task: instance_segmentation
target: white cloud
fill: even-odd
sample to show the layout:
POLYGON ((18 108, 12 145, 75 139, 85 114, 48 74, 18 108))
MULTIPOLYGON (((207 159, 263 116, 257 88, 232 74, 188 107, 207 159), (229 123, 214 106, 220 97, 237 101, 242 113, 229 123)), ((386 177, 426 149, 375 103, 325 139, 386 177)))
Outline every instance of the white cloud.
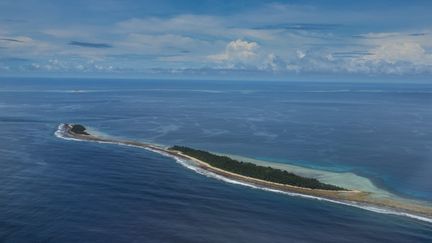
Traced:
POLYGON ((432 73, 432 54, 427 52, 427 50, 422 43, 426 37, 417 38, 401 34, 389 33, 380 33, 368 36, 381 37, 377 39, 366 40, 367 43, 373 43, 376 45, 368 50, 367 54, 353 58, 347 62, 341 64, 346 72, 360 73, 385 74, 394 74, 398 75, 426 73, 432 73))
POLYGON ((415 42, 389 42, 381 45, 371 50, 370 49, 371 55, 365 56, 364 59, 368 60, 373 62, 382 61, 392 64, 394 64, 401 61, 406 62, 410 62, 414 64, 431 64, 431 55, 426 53, 425 49, 419 44, 415 42))
POLYGON ((396 37, 401 36, 401 33, 397 32, 377 32, 379 33, 369 32, 371 33, 361 34, 357 36, 361 38, 372 39, 379 39, 392 38, 396 37))
POLYGON ((115 43, 115 45, 124 49, 132 52, 137 53, 143 52, 149 54, 163 54, 170 51, 177 50, 185 50, 201 48, 207 48, 212 44, 206 41, 203 41, 186 36, 174 34, 140 34, 135 33, 128 35, 126 39, 125 39, 115 43))
POLYGON ((70 38, 74 39, 79 38, 85 38, 87 39, 91 37, 97 32, 95 29, 92 29, 80 27, 72 27, 74 28, 56 29, 50 29, 42 30, 41 32, 48 35, 59 38, 70 38))
MULTIPOLYGON (((123 21, 106 25, 74 23, 66 27, 54 24, 37 29, 25 30, 14 29, 10 26, 0 26, 0 38, 18 40, 14 41, 0 40, 0 57, 6 57, 27 59, 34 63, 33 69, 56 70, 109 70, 126 67, 140 71, 160 68, 187 70, 213 69, 220 70, 232 69, 286 72, 315 73, 332 73, 393 74, 432 73, 432 38, 431 31, 424 29, 408 32, 393 32, 360 33, 354 28, 348 32, 335 23, 354 24, 341 20, 356 18, 360 21, 364 21, 364 15, 353 16, 353 12, 336 13, 332 11, 322 14, 318 8, 302 5, 268 4, 259 9, 253 9, 224 16, 216 15, 181 14, 168 17, 156 17, 134 18, 130 15, 123 21), (80 48, 66 44, 74 40, 109 43, 114 48, 80 48)), ((28 65, 23 62, 16 63, 4 61, 2 70, 9 66, 28 65)), ((381 19, 378 15, 373 14, 369 17, 381 19)))
POLYGON ((220 54, 212 55, 209 56, 209 59, 220 62, 232 61, 237 62, 243 62, 247 63, 253 60, 257 57, 257 50, 259 49, 259 45, 255 42, 250 42, 239 39, 228 43, 224 52, 220 54))
POLYGON ((212 37, 217 39, 226 38, 249 38, 267 40, 271 40, 275 38, 277 31, 271 30, 258 29, 243 27, 233 24, 231 18, 206 15, 179 15, 169 18, 160 18, 156 17, 142 18, 134 18, 119 22, 115 25, 114 32, 123 34, 126 33, 133 33, 153 35, 171 34, 180 35, 188 34, 186 35, 197 36, 212 37))
POLYGON ((306 55, 306 53, 302 52, 304 51, 298 50, 296 52, 297 56, 299 59, 303 59, 306 55))
POLYGON ((114 68, 112 65, 92 60, 86 60, 63 61, 56 59, 51 59, 45 62, 32 63, 28 66, 21 67, 22 70, 30 70, 46 72, 77 72, 75 71, 82 72, 115 72, 120 70, 114 68))
POLYGON ((264 70, 279 71, 283 71, 288 68, 287 67, 285 61, 281 58, 273 53, 271 53, 267 55, 267 57, 264 62, 262 67, 259 69, 264 70))
POLYGON ((5 54, 13 54, 18 53, 21 55, 32 55, 36 56, 41 55, 46 55, 46 54, 56 50, 56 45, 48 42, 37 40, 27 36, 13 36, 10 35, 6 36, 0 36, 0 42, 1 46, 5 48, 5 54))
POLYGON ((209 55, 208 59, 212 62, 219 64, 220 65, 216 68, 241 69, 256 71, 258 70, 263 71, 271 71, 273 72, 286 71, 286 64, 284 60, 279 56, 273 53, 263 49, 258 43, 251 41, 246 41, 241 39, 237 39, 230 42, 226 45, 225 50, 221 53, 213 55, 209 55))

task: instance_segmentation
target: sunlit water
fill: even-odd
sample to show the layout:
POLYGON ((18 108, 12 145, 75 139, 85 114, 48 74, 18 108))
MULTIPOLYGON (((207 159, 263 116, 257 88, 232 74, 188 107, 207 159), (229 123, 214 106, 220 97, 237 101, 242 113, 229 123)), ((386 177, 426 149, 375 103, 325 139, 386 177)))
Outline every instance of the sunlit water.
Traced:
POLYGON ((432 85, 296 83, 266 82, 169 81, 2 79, 0 83, 0 174, 0 239, 10 242, 46 241, 61 242, 151 241, 224 242, 230 241, 257 242, 284 242, 288 240, 425 241, 432 240, 432 224, 400 216, 381 214, 347 206, 263 191, 210 178, 189 170, 172 159, 144 150, 107 144, 101 144, 62 140, 52 135, 61 122, 79 122, 101 132, 116 136, 168 145, 176 144, 281 163, 287 163, 337 172, 349 172, 369 179, 374 185, 401 196, 432 202, 432 184, 429 179, 432 172, 432 85))

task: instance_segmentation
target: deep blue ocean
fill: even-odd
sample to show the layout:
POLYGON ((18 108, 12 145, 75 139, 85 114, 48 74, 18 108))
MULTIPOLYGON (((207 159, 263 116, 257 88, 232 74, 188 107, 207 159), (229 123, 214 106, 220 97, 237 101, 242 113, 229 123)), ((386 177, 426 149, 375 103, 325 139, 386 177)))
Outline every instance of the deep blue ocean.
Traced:
POLYGON ((228 183, 198 174, 180 165, 173 159, 141 149, 115 145, 63 140, 53 135, 60 123, 80 123, 110 135, 166 145, 184 145, 207 150, 333 171, 352 172, 369 178, 377 185, 401 196, 432 202, 432 84, 352 83, 323 83, 311 82, 147 80, 2 78, 0 84, 0 242, 310 242, 432 242, 432 224, 402 216, 382 214, 348 206, 265 191, 228 183))

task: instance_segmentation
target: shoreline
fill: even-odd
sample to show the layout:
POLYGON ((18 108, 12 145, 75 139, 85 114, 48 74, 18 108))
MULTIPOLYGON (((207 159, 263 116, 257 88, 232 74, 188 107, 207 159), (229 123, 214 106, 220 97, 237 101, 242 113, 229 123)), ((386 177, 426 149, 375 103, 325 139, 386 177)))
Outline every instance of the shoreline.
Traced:
POLYGON ((205 162, 184 154, 179 151, 173 150, 156 145, 147 143, 110 138, 103 137, 91 134, 79 134, 71 131, 72 126, 68 124, 61 124, 56 134, 60 131, 63 138, 75 139, 81 141, 85 141, 107 143, 132 146, 149 150, 169 156, 179 160, 186 160, 192 162, 194 166, 207 172, 212 173, 223 178, 234 181, 238 183, 268 190, 288 193, 292 193, 307 197, 313 197, 320 198, 325 200, 366 209, 377 212, 388 210, 395 210, 395 213, 387 212, 388 213, 402 215, 428 222, 432 222, 432 207, 423 204, 414 200, 404 201, 400 201, 387 198, 374 198, 373 193, 359 190, 342 190, 338 191, 319 189, 313 189, 276 183, 237 174, 214 167, 205 162))

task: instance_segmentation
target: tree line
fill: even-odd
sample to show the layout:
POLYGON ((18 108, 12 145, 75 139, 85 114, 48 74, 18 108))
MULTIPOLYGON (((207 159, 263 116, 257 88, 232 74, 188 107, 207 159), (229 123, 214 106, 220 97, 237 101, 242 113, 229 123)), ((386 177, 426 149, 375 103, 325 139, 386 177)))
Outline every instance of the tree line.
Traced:
POLYGON ((86 128, 82 125, 78 124, 74 124, 74 126, 73 124, 70 130, 74 133, 76 134, 89 135, 86 131, 86 128))
POLYGON ((323 183, 313 178, 307 178, 279 169, 257 165, 252 163, 235 160, 226 156, 222 156, 210 153, 206 151, 194 149, 182 146, 174 146, 169 149, 182 152, 182 153, 205 162, 217 168, 234 173, 245 176, 263 180, 283 184, 313 189, 336 190, 345 190, 347 189, 332 185, 323 183))

